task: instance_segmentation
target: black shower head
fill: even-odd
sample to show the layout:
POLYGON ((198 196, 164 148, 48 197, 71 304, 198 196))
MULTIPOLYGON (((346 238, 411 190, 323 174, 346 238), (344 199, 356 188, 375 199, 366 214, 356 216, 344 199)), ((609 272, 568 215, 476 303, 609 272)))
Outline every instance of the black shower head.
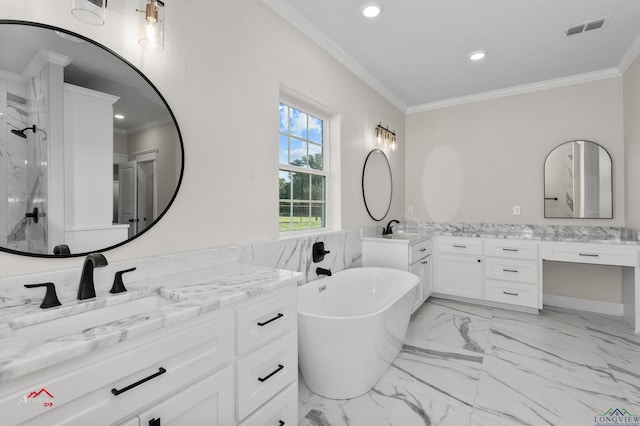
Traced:
POLYGON ((34 124, 33 126, 25 128, 21 130, 18 130, 14 129, 10 132, 22 138, 26 139, 27 137, 24 131, 31 130, 35 133, 36 131, 36 125, 34 124))

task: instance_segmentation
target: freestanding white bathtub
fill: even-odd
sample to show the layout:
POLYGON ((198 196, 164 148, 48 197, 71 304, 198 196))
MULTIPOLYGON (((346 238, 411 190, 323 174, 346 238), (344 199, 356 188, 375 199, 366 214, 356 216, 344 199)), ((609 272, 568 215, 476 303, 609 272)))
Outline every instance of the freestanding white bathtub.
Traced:
POLYGON ((374 386, 401 350, 417 291, 418 277, 409 272, 384 268, 367 268, 348 269, 299 287, 298 292, 299 362, 304 381, 310 390, 324 397, 332 399, 350 399, 364 394, 374 386))

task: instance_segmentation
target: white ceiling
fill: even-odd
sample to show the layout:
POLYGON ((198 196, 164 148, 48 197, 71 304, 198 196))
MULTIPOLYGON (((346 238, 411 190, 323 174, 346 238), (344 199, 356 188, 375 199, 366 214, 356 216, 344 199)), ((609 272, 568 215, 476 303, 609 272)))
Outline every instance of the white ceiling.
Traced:
POLYGON ((378 18, 368 19, 361 16, 361 6, 371 0, 263 0, 401 109, 410 112, 512 93, 621 75, 640 52, 640 0, 377 0, 383 7, 383 13, 378 18), (603 28, 566 37, 564 27, 605 17, 607 21, 603 28), (468 58, 469 53, 476 50, 487 50, 487 58, 474 64, 468 58))

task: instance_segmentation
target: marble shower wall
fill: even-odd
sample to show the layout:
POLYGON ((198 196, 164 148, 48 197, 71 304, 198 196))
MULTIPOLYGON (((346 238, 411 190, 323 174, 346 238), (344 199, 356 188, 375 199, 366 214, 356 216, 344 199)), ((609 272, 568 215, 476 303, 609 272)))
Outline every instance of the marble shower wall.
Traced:
POLYGON ((2 175, 2 195, 6 203, 5 215, 2 222, 2 230, 3 246, 16 250, 27 251, 27 241, 24 214, 26 210, 27 190, 27 165, 28 161, 26 141, 10 132, 14 129, 24 129, 28 120, 28 109, 25 88, 6 81, 5 102, 6 114, 6 125, 4 131, 5 142, 1 153, 2 157, 2 164, 0 168, 2 175))
POLYGON ((2 213, 0 217, 0 244, 10 249, 35 253, 45 253, 47 245, 47 221, 46 217, 47 205, 47 156, 46 139, 48 118, 47 85, 48 65, 44 65, 41 70, 24 85, 13 82, 3 81, 0 85, 0 98, 6 118, 0 139, 0 182, 4 182, 0 191, 4 203, 0 206, 2 213), (11 130, 20 130, 36 124, 37 132, 26 131, 27 140, 13 134, 11 130), (32 220, 25 218, 25 212, 32 212, 35 206, 39 211, 39 220, 37 224, 32 220))
POLYGON ((27 154, 28 158, 27 181, 27 202, 26 211, 32 212, 34 207, 38 207, 39 215, 38 224, 28 219, 29 253, 47 253, 47 234, 48 190, 47 165, 48 161, 47 146, 49 107, 48 93, 49 71, 50 66, 48 63, 43 65, 39 72, 27 82, 27 95, 29 110, 29 121, 26 126, 36 125, 37 132, 27 132, 27 154))

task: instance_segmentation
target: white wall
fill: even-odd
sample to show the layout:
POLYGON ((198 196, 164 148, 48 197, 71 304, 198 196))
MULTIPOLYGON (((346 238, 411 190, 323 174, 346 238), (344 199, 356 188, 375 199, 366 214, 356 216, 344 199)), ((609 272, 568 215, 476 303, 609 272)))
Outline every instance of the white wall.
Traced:
MULTIPOLYGON (((78 21, 70 14, 68 0, 0 0, 0 15, 5 19, 30 20, 63 27, 94 39, 120 54, 142 70, 163 94, 178 120, 185 146, 185 170, 181 189, 171 209, 151 231, 130 243, 106 253, 107 259, 114 261, 245 242, 273 241, 278 237, 277 184, 278 145, 277 141, 279 92, 282 85, 294 89, 339 114, 341 154, 340 172, 342 227, 347 229, 374 224, 366 213, 361 194, 361 171, 366 154, 373 146, 373 130, 378 121, 398 131, 400 148, 391 158, 394 177, 394 205, 388 218, 402 216, 404 200, 404 115, 259 0, 183 1, 167 2, 165 50, 161 52, 145 51, 139 47, 136 40, 138 16, 132 3, 125 1, 110 2, 105 26, 94 27, 78 21)), ((0 253, 0 277, 81 265, 82 259, 37 259, 0 253)))
POLYGON ((638 229, 640 226, 640 194, 637 187, 640 183, 640 169, 639 165, 640 161, 640 57, 626 70, 623 78, 624 84, 624 126, 625 148, 625 177, 626 189, 625 198, 626 222, 627 226, 638 229))
POLYGON ((406 203, 414 206, 415 215, 407 215, 407 219, 446 222, 471 222, 619 226, 624 226, 624 157, 622 101, 622 77, 495 99, 435 110, 409 114, 406 121, 407 143, 407 172, 406 203), (613 158, 613 220, 544 219, 543 166, 548 153, 561 143, 575 139, 582 139, 597 142, 606 148, 613 158), (515 216, 512 212, 512 205, 521 205, 521 215, 515 216))
MULTIPOLYGON (((447 222, 543 224, 625 226, 624 208, 625 150, 623 138, 623 116, 622 77, 563 87, 407 115, 406 203, 414 206, 415 214, 406 216, 412 220, 447 222), (547 154, 561 143, 575 139, 583 139, 597 142, 606 148, 613 160, 613 219, 544 219, 543 167, 547 154), (521 216, 512 214, 512 205, 521 205, 521 216)), ((545 262, 544 293, 621 303, 621 268, 609 267, 592 268, 567 263, 560 265, 545 262)))

